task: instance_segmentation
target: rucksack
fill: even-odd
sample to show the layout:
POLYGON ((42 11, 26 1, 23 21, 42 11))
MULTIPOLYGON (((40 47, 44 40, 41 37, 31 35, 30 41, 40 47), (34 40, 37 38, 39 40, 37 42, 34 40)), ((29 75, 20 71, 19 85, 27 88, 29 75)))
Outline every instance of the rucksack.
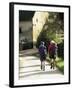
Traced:
POLYGON ((42 45, 39 47, 39 53, 42 55, 46 55, 46 47, 42 45))
POLYGON ((52 54, 56 54, 56 46, 54 45, 50 45, 49 48, 49 53, 52 54))

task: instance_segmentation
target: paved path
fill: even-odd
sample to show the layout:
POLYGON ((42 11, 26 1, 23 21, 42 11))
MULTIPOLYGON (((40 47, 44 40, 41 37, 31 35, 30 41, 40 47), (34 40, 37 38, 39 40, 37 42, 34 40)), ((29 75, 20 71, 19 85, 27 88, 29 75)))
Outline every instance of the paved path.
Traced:
MULTIPOLYGON (((19 78, 25 80, 31 79, 29 80, 36 79, 41 79, 50 78, 63 77, 63 75, 56 67, 53 71, 53 69, 50 69, 50 64, 47 62, 45 62, 45 71, 42 71, 40 68, 40 61, 38 57, 32 56, 30 54, 30 57, 28 52, 28 55, 24 56, 25 55, 20 56, 20 63, 19 67, 20 65, 19 70, 20 68, 19 73, 19 78)), ((24 52, 20 53, 22 54, 23 53, 24 55, 24 52)), ((35 50, 34 49, 34 51, 35 51, 35 50)), ((33 51, 32 50, 32 52, 33 52, 33 51)))

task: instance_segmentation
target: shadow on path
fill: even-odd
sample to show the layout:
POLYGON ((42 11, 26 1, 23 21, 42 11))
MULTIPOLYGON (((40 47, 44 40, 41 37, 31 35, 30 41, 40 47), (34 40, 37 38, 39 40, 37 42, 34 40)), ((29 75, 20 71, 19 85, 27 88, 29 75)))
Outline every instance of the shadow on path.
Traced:
MULTIPOLYGON (((49 71, 43 71, 37 70, 35 71, 39 71, 41 72, 37 72, 33 73, 20 76, 20 78, 29 77, 29 76, 40 75, 44 75, 49 74, 47 75, 52 74, 60 74, 59 70, 49 71)), ((29 71, 32 72, 34 71, 29 71)))
POLYGON ((25 73, 37 72, 42 70, 33 70, 31 71, 25 71, 27 72, 23 71, 25 72, 20 72, 20 75, 22 73, 27 74, 25 73))
POLYGON ((58 76, 57 77, 58 77, 63 74, 57 68, 53 70, 50 69, 50 63, 46 61, 45 66, 46 66, 46 71, 42 71, 42 70, 40 70, 40 65, 42 64, 40 63, 40 58, 39 58, 33 55, 32 55, 33 53, 37 53, 38 52, 32 49, 32 50, 26 50, 26 51, 22 51, 22 52, 20 52, 20 55, 21 57, 20 57, 20 66, 19 69, 21 69, 19 70, 19 78, 28 78, 29 77, 31 79, 31 78, 37 78, 35 76, 38 76, 39 77, 39 76, 42 76, 42 78, 48 77, 47 78, 51 76, 51 78, 53 77, 54 74, 54 77, 58 76), (56 73, 56 76, 55 76, 56 73), (31 55, 32 55, 32 56, 31 55), (52 75, 52 76, 51 76, 52 75))
MULTIPOLYGON (((37 65, 33 65, 29 66, 19 67, 20 69, 23 68, 35 67, 41 66, 39 65, 41 64, 37 65)), ((49 64, 45 64, 45 66, 51 65, 49 64)))

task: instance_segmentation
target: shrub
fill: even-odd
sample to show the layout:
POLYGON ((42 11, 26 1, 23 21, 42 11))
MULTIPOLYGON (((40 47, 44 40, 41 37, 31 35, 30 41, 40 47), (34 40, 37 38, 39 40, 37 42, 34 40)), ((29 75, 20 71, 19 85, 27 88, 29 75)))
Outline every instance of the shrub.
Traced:
MULTIPOLYGON (((57 54, 58 52, 58 57, 60 57, 64 58, 64 41, 62 41, 62 42, 58 44, 58 49, 57 54)), ((63 60, 64 60, 64 59, 63 58, 63 60)))

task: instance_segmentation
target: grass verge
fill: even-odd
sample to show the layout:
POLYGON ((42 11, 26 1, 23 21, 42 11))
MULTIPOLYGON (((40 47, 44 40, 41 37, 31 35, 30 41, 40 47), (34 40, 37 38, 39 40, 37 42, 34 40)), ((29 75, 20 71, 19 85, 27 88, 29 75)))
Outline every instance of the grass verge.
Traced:
POLYGON ((56 65, 63 74, 64 74, 64 60, 61 58, 60 58, 56 61, 56 65))

